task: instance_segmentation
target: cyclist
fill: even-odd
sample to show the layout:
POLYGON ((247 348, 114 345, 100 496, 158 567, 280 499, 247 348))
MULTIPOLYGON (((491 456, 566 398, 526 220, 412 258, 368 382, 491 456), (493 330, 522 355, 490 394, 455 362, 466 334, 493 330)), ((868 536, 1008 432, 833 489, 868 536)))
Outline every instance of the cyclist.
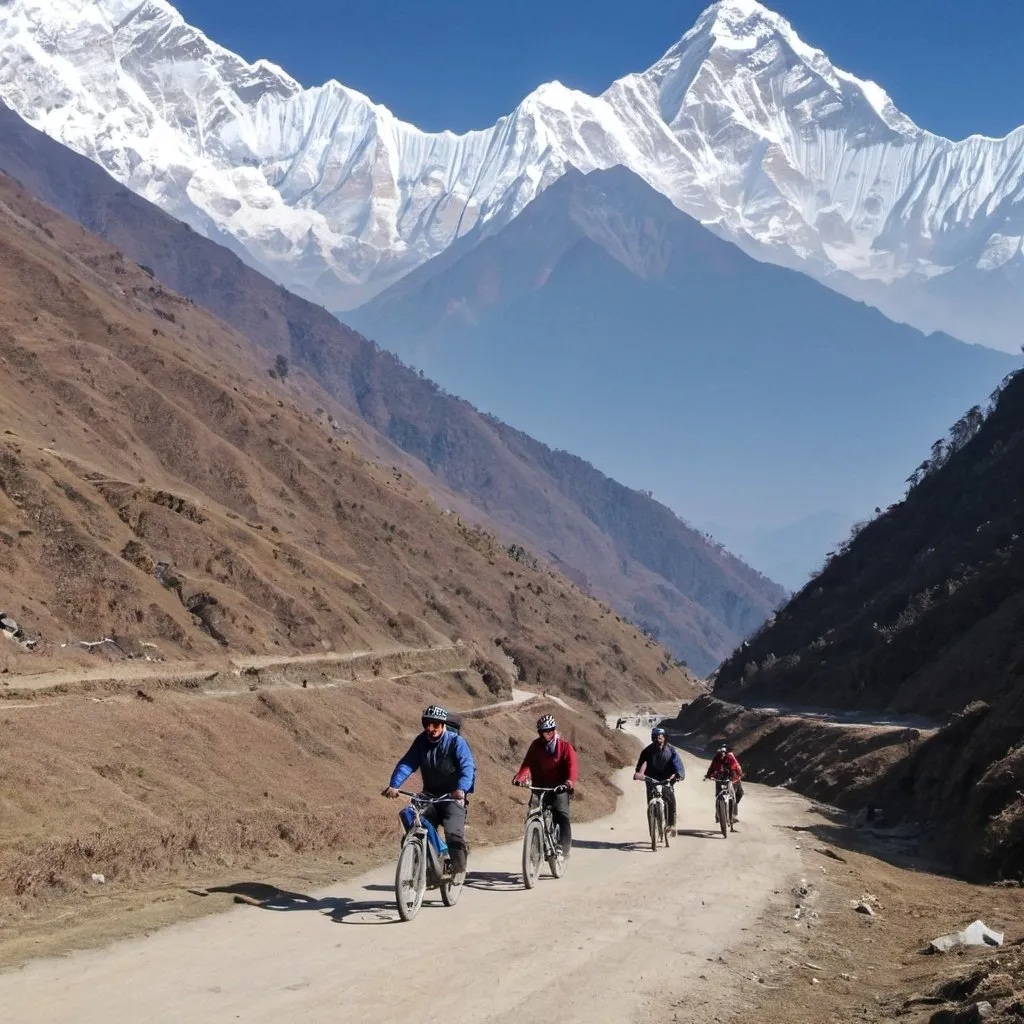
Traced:
POLYGON ((436 798, 450 795, 450 799, 427 807, 422 815, 437 827, 443 827, 454 874, 466 872, 468 852, 465 840, 466 795, 474 790, 476 768, 469 745, 462 736, 445 728, 450 714, 442 706, 432 705, 424 710, 421 719, 423 730, 414 740, 406 753, 395 766, 389 784, 381 795, 397 799, 399 786, 411 775, 419 769, 425 795, 436 798))
MULTIPOLYGON (((738 820, 738 809, 743 793, 741 780, 743 773, 737 758, 733 752, 732 743, 722 740, 706 774, 705 779, 715 778, 722 772, 728 772, 733 783, 735 795, 734 820, 738 820)), ((716 805, 716 824, 718 819, 716 805)))
POLYGON ((684 780, 685 770, 680 754, 667 740, 665 728, 654 727, 651 732, 651 743, 640 753, 635 770, 634 779, 646 781, 648 802, 653 798, 654 790, 652 782, 670 783, 662 792, 665 803, 667 820, 666 825, 672 835, 676 835, 676 800, 672 782, 684 780))
POLYGON ((535 806, 535 802, 540 796, 551 807, 553 820, 559 829, 559 839, 563 857, 568 860, 571 849, 571 826, 570 803, 577 781, 578 773, 577 756, 574 747, 557 732, 557 725, 553 716, 546 714, 537 721, 538 738, 533 741, 527 751, 521 766, 513 780, 513 785, 532 785, 538 787, 550 787, 567 786, 567 792, 535 794, 531 797, 531 806, 535 806))

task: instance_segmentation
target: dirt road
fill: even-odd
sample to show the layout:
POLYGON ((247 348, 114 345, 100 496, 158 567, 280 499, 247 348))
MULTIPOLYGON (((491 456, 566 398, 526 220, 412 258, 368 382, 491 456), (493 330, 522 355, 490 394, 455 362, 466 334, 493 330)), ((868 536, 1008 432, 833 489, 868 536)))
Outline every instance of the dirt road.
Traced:
POLYGON ((421 1022, 512 1024, 538 1015, 561 1023, 647 1019, 672 998, 709 998, 708 983, 700 977, 718 956, 752 940, 761 912, 800 875, 800 856, 789 833, 773 826, 798 819, 808 804, 787 791, 750 786, 737 833, 726 841, 713 832, 712 785, 700 782, 704 765, 687 756, 690 780, 678 788, 681 833, 668 851, 646 849, 642 786, 624 772, 619 778, 625 794, 613 816, 577 828, 569 873, 558 882, 545 876, 532 892, 521 887, 519 844, 473 851, 467 885, 455 909, 428 902, 413 923, 401 924, 394 909, 392 864, 313 898, 282 894, 262 908, 248 906, 101 950, 37 962, 0 976, 0 1002, 5 1020, 24 1022, 246 1021, 367 1022, 411 1017, 421 1022))

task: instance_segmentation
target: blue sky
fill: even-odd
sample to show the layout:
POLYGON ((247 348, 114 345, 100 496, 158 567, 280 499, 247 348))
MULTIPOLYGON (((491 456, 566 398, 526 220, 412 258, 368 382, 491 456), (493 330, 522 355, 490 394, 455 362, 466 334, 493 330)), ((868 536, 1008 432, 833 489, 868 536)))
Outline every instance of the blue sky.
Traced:
MULTIPOLYGON (((427 130, 464 130, 489 126, 541 82, 557 79, 588 92, 599 92, 618 76, 647 67, 691 26, 705 4, 699 0, 517 0, 508 3, 450 0, 440 4, 409 0, 176 0, 182 15, 217 41, 249 59, 267 56, 309 86, 333 77, 390 107, 397 115, 427 130)), ((883 85, 901 108, 923 127, 957 139, 973 132, 999 136, 1024 123, 1024 97, 1018 70, 1024 39, 1024 1, 1015 0, 777 0, 767 5, 788 17, 804 40, 825 50, 838 66, 883 85)))

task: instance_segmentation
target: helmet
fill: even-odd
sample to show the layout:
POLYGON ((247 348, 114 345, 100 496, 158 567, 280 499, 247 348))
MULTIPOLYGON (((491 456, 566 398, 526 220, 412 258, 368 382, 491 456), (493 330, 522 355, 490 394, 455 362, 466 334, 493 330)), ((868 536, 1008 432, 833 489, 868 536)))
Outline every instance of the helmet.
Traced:
POLYGON ((725 740, 722 740, 718 745, 718 751, 723 753, 728 752, 729 746, 725 740))
POLYGON ((425 727, 428 722, 433 722, 446 723, 448 719, 448 711, 443 707, 436 705, 429 705, 423 712, 421 718, 421 724, 425 727))
POLYGON ((651 732, 651 738, 653 742, 658 736, 666 736, 666 730, 661 727, 654 727, 651 732))
POLYGON ((556 722, 553 716, 548 713, 537 720, 537 731, 540 732, 556 729, 557 727, 556 722))

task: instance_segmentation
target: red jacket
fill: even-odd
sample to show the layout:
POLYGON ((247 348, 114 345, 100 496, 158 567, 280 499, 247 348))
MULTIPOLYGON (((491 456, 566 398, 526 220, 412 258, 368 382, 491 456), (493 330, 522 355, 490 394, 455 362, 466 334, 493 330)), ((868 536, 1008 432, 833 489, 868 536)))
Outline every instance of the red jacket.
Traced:
POLYGON ((708 770, 706 777, 711 778, 724 769, 728 769, 733 783, 739 782, 742 777, 742 771, 738 761, 733 753, 728 752, 724 755, 717 752, 708 770))
POLYGON ((571 744, 560 736, 556 740, 554 755, 548 753, 547 745, 543 739, 539 737, 532 742, 514 781, 520 783, 525 782, 527 778, 531 779, 533 785, 539 787, 553 787, 570 782, 576 785, 578 772, 576 752, 571 744))

